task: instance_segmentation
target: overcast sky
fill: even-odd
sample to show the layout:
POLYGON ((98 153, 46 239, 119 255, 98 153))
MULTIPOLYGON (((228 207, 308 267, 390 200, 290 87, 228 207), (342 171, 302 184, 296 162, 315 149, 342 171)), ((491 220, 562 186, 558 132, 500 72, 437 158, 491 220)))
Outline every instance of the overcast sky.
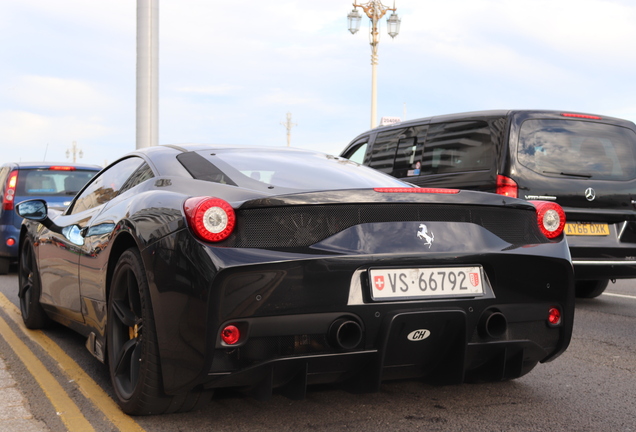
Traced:
MULTIPOLYGON (((285 116, 292 113, 292 146, 338 154, 351 139, 369 128, 371 76, 368 18, 364 17, 359 33, 349 34, 346 17, 353 7, 350 0, 301 1, 159 0, 159 144, 175 144, 188 142, 286 146, 285 116)), ((636 120, 636 2, 631 0, 396 0, 397 12, 402 21, 400 34, 393 40, 386 33, 386 18, 382 20, 378 73, 378 117, 393 116, 409 119, 434 115, 486 109, 531 108, 588 112, 636 120)), ((135 148, 136 0, 0 0, 0 161, 68 161, 65 153, 75 140, 85 156, 77 161, 104 165, 135 148)))

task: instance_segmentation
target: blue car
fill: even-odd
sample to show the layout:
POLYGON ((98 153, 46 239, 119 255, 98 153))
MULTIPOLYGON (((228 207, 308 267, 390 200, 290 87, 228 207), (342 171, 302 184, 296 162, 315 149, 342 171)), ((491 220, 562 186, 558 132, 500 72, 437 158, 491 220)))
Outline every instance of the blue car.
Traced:
POLYGON ((76 194, 102 167, 95 165, 36 163, 21 162, 19 163, 5 163, 0 169, 0 186, 2 193, 2 207, 0 211, 0 274, 7 274, 10 264, 17 260, 20 226, 23 220, 14 211, 15 204, 27 199, 39 198, 46 200, 49 208, 62 210, 66 208, 76 194))

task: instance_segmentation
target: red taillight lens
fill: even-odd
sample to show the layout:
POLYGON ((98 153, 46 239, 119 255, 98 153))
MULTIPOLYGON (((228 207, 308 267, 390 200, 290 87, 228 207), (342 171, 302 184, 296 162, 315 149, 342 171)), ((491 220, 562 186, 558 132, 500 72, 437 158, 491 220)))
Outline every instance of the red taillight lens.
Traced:
POLYGON ((496 193, 505 196, 516 198, 518 197, 518 186, 516 182, 510 178, 502 175, 498 175, 496 185, 496 193))
POLYGON ((545 201, 529 201, 535 206, 537 214, 537 222, 540 230, 546 237, 550 239, 558 237, 562 232, 565 226, 566 218, 564 211, 557 203, 545 201))
POLYGON ((16 187, 18 178, 18 171, 12 171, 8 177, 3 198, 3 210, 13 210, 14 206, 14 202, 15 192, 16 187))
POLYGON ((589 115, 582 114, 568 113, 562 113, 561 115, 565 117, 577 118, 590 119, 594 119, 598 120, 603 119, 599 116, 589 115))
POLYGON ((234 211, 230 204, 222 199, 209 197, 194 197, 186 200, 184 204, 184 209, 188 224, 196 235, 203 240, 213 242, 218 242, 227 239, 234 229, 236 220, 234 211))
POLYGON ((459 193, 459 189, 435 188, 374 188, 374 191, 382 193, 419 193, 442 194, 455 194, 459 193))
POLYGON ((555 307, 549 309, 548 314, 548 323, 553 326, 559 325, 561 322, 561 311, 557 308, 553 308, 555 307))
POLYGON ((10 237, 6 241, 6 245, 10 247, 15 245, 16 243, 15 239, 10 237))
POLYGON ((224 343, 228 345, 232 345, 237 343, 240 339, 240 331, 235 325, 229 325, 222 329, 221 338, 224 343))

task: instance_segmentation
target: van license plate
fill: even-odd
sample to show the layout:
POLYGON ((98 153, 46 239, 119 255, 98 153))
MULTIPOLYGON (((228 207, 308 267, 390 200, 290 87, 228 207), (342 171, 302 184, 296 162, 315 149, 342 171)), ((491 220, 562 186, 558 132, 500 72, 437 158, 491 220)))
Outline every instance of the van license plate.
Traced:
POLYGON ((372 299, 378 300, 421 299, 443 297, 473 297, 483 295, 483 281, 482 268, 478 266, 468 267, 415 268, 370 269, 370 282, 372 299))
POLYGON ((575 222, 568 222, 565 227, 565 231, 566 235, 577 236, 605 236, 609 235, 609 227, 607 223, 597 223, 575 222))

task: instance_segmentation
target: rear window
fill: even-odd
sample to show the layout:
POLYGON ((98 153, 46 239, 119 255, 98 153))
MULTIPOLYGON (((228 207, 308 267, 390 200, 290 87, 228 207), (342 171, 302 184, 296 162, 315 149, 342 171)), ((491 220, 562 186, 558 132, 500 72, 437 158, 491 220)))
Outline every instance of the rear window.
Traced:
POLYGON ((521 164, 538 173, 549 176, 567 176, 605 180, 630 180, 636 177, 635 155, 636 143, 636 134, 630 129, 614 125, 583 121, 546 119, 531 119, 524 122, 520 128, 518 151, 518 159, 521 164))
POLYGON ((21 196, 75 196, 77 193, 98 171, 86 170, 75 170, 71 171, 63 170, 35 169, 30 170, 20 169, 18 176, 18 183, 16 189, 16 195, 21 196))
POLYGON ((177 157, 184 166, 195 178, 247 188, 267 190, 270 186, 307 191, 368 188, 377 187, 405 187, 404 183, 392 177, 346 159, 325 154, 299 151, 288 151, 269 149, 262 151, 255 149, 223 149, 212 152, 198 152, 199 157, 204 157, 211 166, 197 166, 197 159, 185 153, 177 157))

